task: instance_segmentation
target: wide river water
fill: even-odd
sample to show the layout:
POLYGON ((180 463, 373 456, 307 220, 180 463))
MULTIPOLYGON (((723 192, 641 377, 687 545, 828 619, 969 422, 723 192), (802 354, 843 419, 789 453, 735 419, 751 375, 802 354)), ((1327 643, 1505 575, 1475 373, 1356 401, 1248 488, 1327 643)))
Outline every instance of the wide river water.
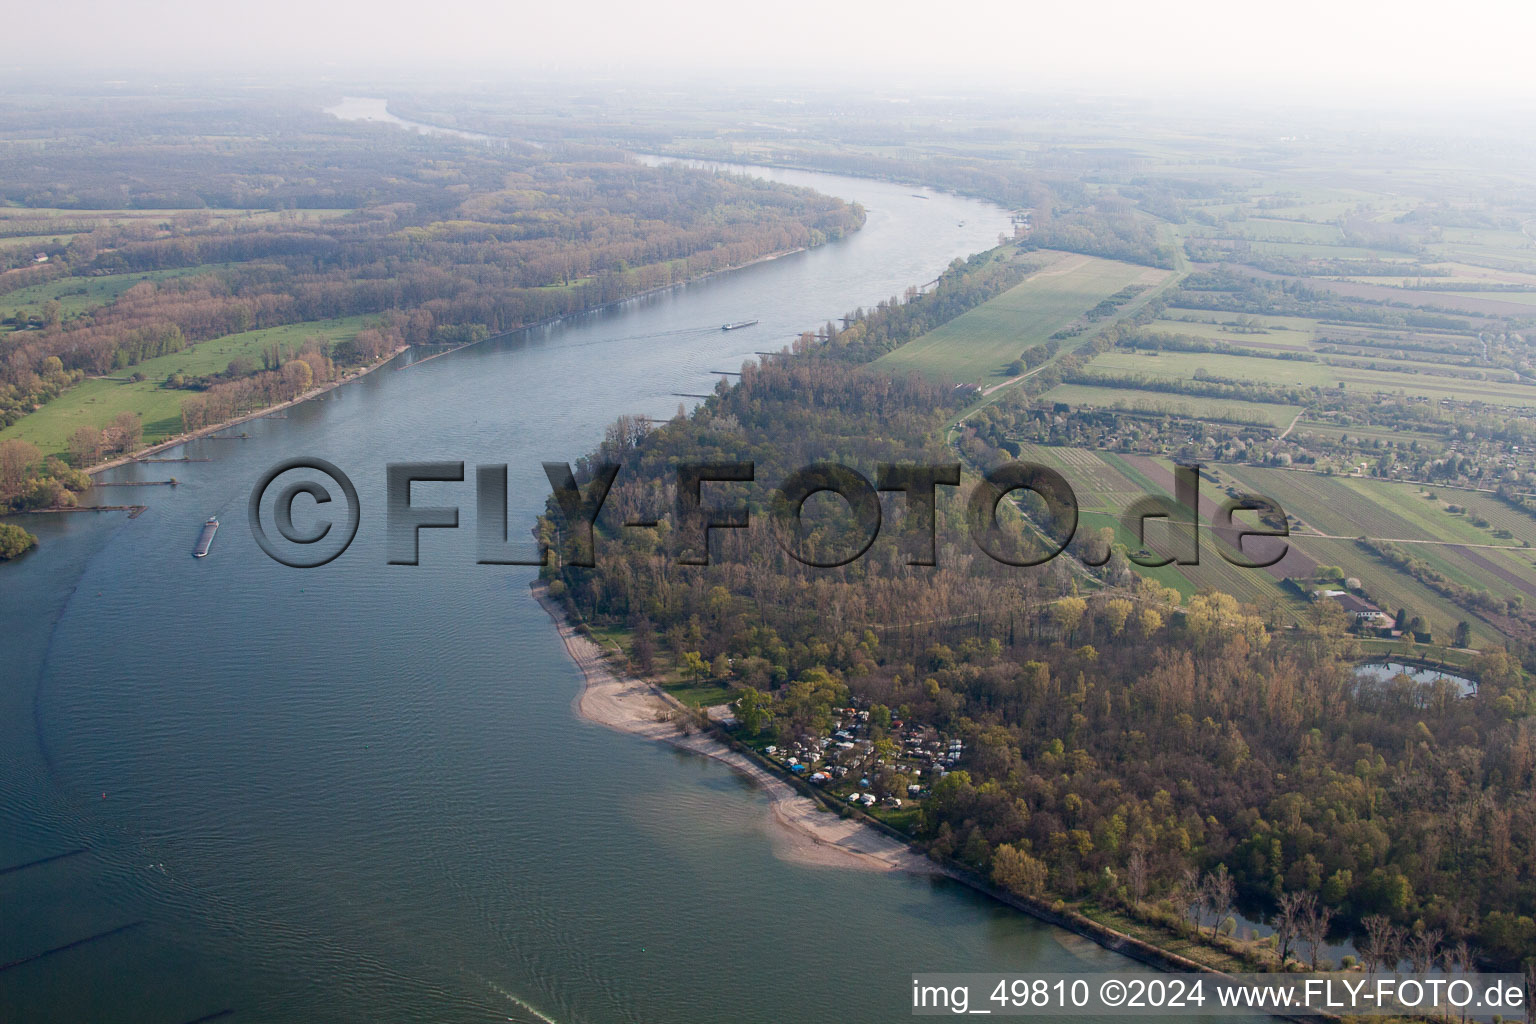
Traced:
POLYGON ((571 712, 581 681, 548 618, 527 593, 533 570, 474 565, 474 483, 417 485, 416 503, 460 505, 462 528, 423 532, 420 567, 386 565, 383 503, 386 462, 437 459, 510 465, 511 519, 519 534, 544 502, 541 460, 576 460, 620 412, 671 415, 682 393, 704 392, 756 350, 778 349, 801 330, 934 277, 949 261, 992 245, 1008 219, 997 207, 941 193, 819 174, 757 169, 753 172, 865 203, 868 225, 845 240, 412 365, 391 366, 277 417, 245 424, 250 440, 200 440, 174 452, 213 461, 129 467, 110 479, 179 477, 178 488, 98 489, 88 502, 147 501, 150 510, 134 521, 115 513, 31 518, 42 548, 0 571, 0 1021, 189 1021, 224 1012, 237 1021, 853 1022, 905 1019, 913 971, 1115 969, 1129 963, 943 880, 803 866, 775 858, 763 795, 722 765, 583 722, 571 712), (353 477, 364 509, 356 543, 328 567, 301 572, 269 560, 255 545, 243 511, 254 482, 272 463, 299 454, 326 457, 353 477), (209 558, 190 557, 204 518, 223 520, 209 558), (721 322, 755 318, 757 327, 722 333, 721 322))

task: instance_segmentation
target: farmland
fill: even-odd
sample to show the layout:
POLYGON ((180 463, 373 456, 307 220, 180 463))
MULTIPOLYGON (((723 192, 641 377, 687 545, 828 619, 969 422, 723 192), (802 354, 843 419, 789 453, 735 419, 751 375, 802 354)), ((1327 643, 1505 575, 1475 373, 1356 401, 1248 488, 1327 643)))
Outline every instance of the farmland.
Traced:
MULTIPOLYGON (((1168 272, 1087 256, 1051 253, 1051 263, 1013 288, 931 332, 888 353, 875 363, 878 368, 894 371, 915 370, 965 381, 999 382, 1008 379, 1007 367, 1026 349, 1045 342, 1055 333, 1086 322, 1085 315, 1106 299, 1133 285, 1144 292, 1120 308, 1122 313, 1139 308, 1168 277, 1168 272)), ((1069 349, 1092 335, 1086 331, 1062 345, 1069 349)), ((1107 317, 1091 326, 1094 331, 1113 321, 1107 317)))
POLYGON ((1461 401, 1487 401, 1510 405, 1524 405, 1536 400, 1536 388, 1511 381, 1484 381, 1427 373, 1418 373, 1334 366, 1319 362, 1269 360, 1230 354, 1191 352, 1156 352, 1113 350, 1092 361, 1086 375, 1111 377, 1132 376, 1171 381, 1192 379, 1198 375, 1258 383, 1275 382, 1313 388, 1338 388, 1461 401))
POLYGON ((1062 384, 1042 395, 1046 401, 1067 403, 1073 405, 1151 414, 1196 417, 1240 423, 1263 424, 1280 429, 1288 425, 1301 410, 1299 406, 1243 401, 1213 401, 1180 395, 1130 389, 1072 384, 1062 384))
MULTIPOLYGON (((1500 636, 1500 616, 1483 616, 1377 558, 1355 542, 1356 536, 1398 542, 1419 561, 1455 585, 1502 600, 1528 601, 1536 597, 1536 551, 1524 545, 1536 542, 1536 519, 1480 494, 1424 488, 1419 485, 1240 466, 1208 467, 1219 483, 1274 498, 1293 519, 1292 554, 1272 572, 1235 567, 1219 556, 1227 548, 1211 527, 1210 503, 1223 495, 1207 480, 1201 492, 1202 557, 1199 565, 1137 568, 1136 572, 1186 595, 1216 589, 1292 620, 1304 606, 1278 584, 1280 576, 1300 573, 1309 577, 1317 564, 1333 565, 1362 580, 1367 595, 1390 612, 1404 606, 1425 619, 1436 638, 1449 639, 1460 621, 1469 621, 1476 642, 1489 642, 1500 636)), ((1019 459, 1053 467, 1069 481, 1079 501, 1082 530, 1114 529, 1116 543, 1130 551, 1142 546, 1124 512, 1139 496, 1171 493, 1171 463, 1166 460, 1045 445, 1023 444, 1019 459)), ((1156 550, 1161 524, 1148 523, 1147 542, 1156 550)))

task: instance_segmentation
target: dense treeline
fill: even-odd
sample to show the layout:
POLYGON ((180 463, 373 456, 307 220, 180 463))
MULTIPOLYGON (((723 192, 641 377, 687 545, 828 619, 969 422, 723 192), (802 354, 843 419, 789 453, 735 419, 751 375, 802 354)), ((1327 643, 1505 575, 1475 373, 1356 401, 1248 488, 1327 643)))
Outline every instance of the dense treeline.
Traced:
MULTIPOLYGON (((1354 927, 1382 922, 1475 944, 1489 961, 1511 963, 1529 955, 1536 932, 1536 727, 1532 692, 1516 660, 1495 650, 1479 657, 1477 695, 1405 683, 1363 688, 1350 671, 1348 640, 1331 606, 1297 629, 1284 629, 1223 594, 1180 597, 1129 572, 1093 574, 1065 556, 1033 569, 1005 566, 981 555, 958 525, 969 486, 940 489, 938 566, 914 566, 886 531, 860 560, 836 569, 813 569, 793 560, 768 528, 718 531, 712 566, 677 565, 673 476, 680 460, 754 460, 759 484, 710 484, 715 501, 748 497, 761 523, 769 490, 793 468, 823 459, 847 463, 871 478, 879 461, 954 460, 938 438, 950 392, 918 380, 892 379, 846 363, 819 346, 746 370, 738 386, 721 390, 692 416, 651 429, 633 418, 611 431, 597 457, 624 463, 604 517, 610 523, 662 515, 658 528, 601 531, 597 568, 551 570, 555 584, 591 622, 627 626, 637 669, 664 659, 735 687, 743 699, 743 730, 789 743, 820 734, 849 697, 879 712, 870 718, 962 739, 966 753, 958 768, 932 783, 913 825, 920 840, 1023 893, 1098 900, 1175 920, 1213 899, 1210 877, 1232 879, 1217 918, 1239 897, 1273 908, 1301 896, 1354 927)), ((878 791, 902 792, 900 735, 876 724, 878 791)), ((812 534, 838 543, 850 532, 834 515, 813 518, 812 534)), ((899 535, 907 523, 896 500, 887 531, 899 535)))
MULTIPOLYGON (((763 257, 832 240, 862 224, 863 210, 808 190, 676 166, 648 167, 609 149, 493 147, 303 122, 273 125, 273 135, 212 144, 196 135, 105 145, 117 135, 107 128, 25 150, 0 148, 0 198, 32 205, 108 211, 192 207, 163 217, 30 218, 83 229, 48 253, 51 262, 17 267, 0 273, 0 292, 58 278, 193 270, 135 284, 107 304, 75 316, 48 315, 0 337, 0 412, 13 417, 58 394, 59 373, 105 374, 207 339, 260 328, 360 315, 376 316, 410 343, 453 342, 576 312, 763 257), (273 213, 247 216, 202 207, 265 208, 273 213)), ((273 381, 246 382, 248 395, 272 390, 273 381)))
POLYGON ((177 236, 135 241, 103 228, 100 251, 74 269, 78 273, 121 272, 239 262, 211 273, 138 284, 95 314, 4 338, 4 370, 12 382, 54 355, 68 368, 100 373, 207 338, 286 323, 406 310, 426 312, 432 325, 478 323, 496 331, 597 305, 773 253, 816 244, 859 226, 862 212, 829 199, 744 179, 630 164, 558 163, 551 158, 528 173, 508 175, 510 187, 467 198, 452 211, 453 221, 434 221, 417 210, 389 208, 316 223, 302 230, 260 223, 243 228, 217 223, 177 236))
POLYGON ((1160 238, 1156 222, 1137 215, 1130 201, 1114 197, 1101 197, 1091 204, 1062 208, 1047 207, 1035 211, 1032 229, 1028 236, 1030 243, 1044 248, 1059 249, 1168 269, 1175 265, 1175 248, 1160 238))

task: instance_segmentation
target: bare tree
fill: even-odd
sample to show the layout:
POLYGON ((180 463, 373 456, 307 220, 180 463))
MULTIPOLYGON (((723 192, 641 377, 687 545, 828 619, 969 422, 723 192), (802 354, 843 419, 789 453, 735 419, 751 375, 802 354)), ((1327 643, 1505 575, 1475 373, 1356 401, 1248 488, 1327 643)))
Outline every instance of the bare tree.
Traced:
POLYGON ((1225 865, 1218 864, 1217 869, 1205 877, 1204 888, 1207 903, 1213 915, 1211 936, 1214 940, 1220 922, 1231 910, 1235 897, 1235 884, 1225 865))
POLYGON ((76 429, 70 436, 68 444, 73 463, 78 468, 87 467, 100 459, 105 440, 101 431, 87 424, 76 429))
POLYGON ((1127 864, 1127 881, 1134 906, 1139 909, 1147 891, 1148 875, 1148 867, 1146 858, 1142 850, 1136 849, 1131 854, 1127 864))
POLYGON ((0 443, 0 501, 21 491, 23 482, 27 479, 30 468, 40 462, 42 457, 38 449, 29 443, 18 439, 10 439, 0 443))
POLYGON ((1445 966, 1451 973, 1467 974, 1473 971, 1476 959, 1476 955, 1465 939, 1461 939, 1455 946, 1449 948, 1445 953, 1445 966))
POLYGON ((1386 937, 1387 944, 1385 949, 1386 959, 1385 966, 1388 970, 1396 972, 1404 955, 1407 938, 1404 928, 1394 925, 1388 929, 1386 937))
POLYGON ((1283 970, 1300 932, 1303 894, 1291 892, 1282 894, 1279 900, 1278 909, 1272 921, 1277 940, 1278 966, 1283 970))
POLYGON ((1392 942, 1390 920, 1383 915, 1373 914, 1364 918, 1361 923, 1365 929, 1366 936, 1359 949, 1367 974, 1372 975, 1386 963, 1388 952, 1392 942))
POLYGON ((1182 881, 1171 888, 1166 897, 1181 922, 1185 921, 1193 909, 1197 893, 1191 890, 1189 883, 1190 872, 1186 872, 1182 881))
POLYGON ((1415 972, 1422 973, 1430 971, 1439 959, 1439 944, 1444 934, 1439 929, 1427 929, 1412 936, 1408 942, 1408 956, 1415 972))
POLYGON ((124 452, 131 452, 139 446, 143 437, 143 428, 142 419, 139 414, 126 410, 115 417, 112 427, 117 442, 124 452))
POLYGON ((1333 916, 1333 910, 1320 903, 1314 893, 1304 893, 1301 911, 1301 920, 1302 932, 1308 947, 1310 965, 1312 970, 1317 971, 1319 962, 1319 955, 1333 916))
POLYGON ((1197 868, 1189 868, 1184 872, 1180 885, 1182 892, 1182 900, 1193 916, 1197 934, 1200 930, 1208 900, 1208 894, 1202 882, 1197 868))

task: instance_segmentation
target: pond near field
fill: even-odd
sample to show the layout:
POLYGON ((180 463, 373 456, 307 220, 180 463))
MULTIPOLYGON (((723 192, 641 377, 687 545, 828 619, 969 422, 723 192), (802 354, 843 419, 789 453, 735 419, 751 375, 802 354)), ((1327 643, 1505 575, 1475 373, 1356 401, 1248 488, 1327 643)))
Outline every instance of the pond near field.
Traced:
POLYGON ((1441 680, 1449 681, 1457 686, 1462 696, 1470 696, 1476 693, 1477 681, 1437 668, 1392 661, 1361 664, 1354 669, 1355 677, 1363 683, 1383 685, 1400 675, 1406 676, 1416 683, 1431 687, 1441 680))

